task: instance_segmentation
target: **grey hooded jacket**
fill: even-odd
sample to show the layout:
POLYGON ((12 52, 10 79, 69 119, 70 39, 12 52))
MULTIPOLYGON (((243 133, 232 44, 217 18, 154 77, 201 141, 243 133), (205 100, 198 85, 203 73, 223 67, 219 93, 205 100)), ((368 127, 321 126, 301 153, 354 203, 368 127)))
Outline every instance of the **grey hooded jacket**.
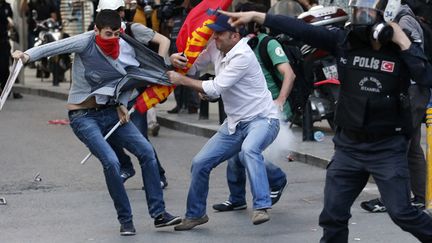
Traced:
POLYGON ((398 13, 395 19, 403 30, 405 30, 412 42, 422 45, 421 46, 424 50, 423 31, 418 21, 412 16, 416 16, 415 15, 409 6, 404 4, 400 8, 398 13))

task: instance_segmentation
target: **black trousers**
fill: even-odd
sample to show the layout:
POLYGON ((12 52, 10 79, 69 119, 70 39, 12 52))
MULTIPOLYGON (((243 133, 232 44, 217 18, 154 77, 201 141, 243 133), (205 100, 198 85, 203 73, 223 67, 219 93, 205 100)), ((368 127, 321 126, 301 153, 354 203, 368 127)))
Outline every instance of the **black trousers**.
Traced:
POLYGON ((9 70, 10 60, 10 53, 11 49, 10 45, 8 41, 0 39, 0 88, 3 90, 10 72, 9 70))
POLYGON ((367 183, 370 174, 373 177, 377 185, 383 201, 391 218, 399 227, 408 232, 423 242, 432 242, 432 217, 417 208, 412 206, 410 202, 410 176, 408 167, 407 154, 408 139, 401 135, 389 137, 378 141, 365 143, 352 140, 338 130, 333 140, 335 144, 335 154, 327 169, 324 193, 324 207, 319 218, 319 223, 323 230, 323 235, 320 242, 339 243, 348 243, 348 222, 351 217, 350 210, 353 203, 367 183))
POLYGON ((411 108, 412 117, 414 130, 410 140, 408 151, 408 161, 409 169, 411 177, 411 189, 413 193, 421 202, 425 202, 426 180, 426 162, 424 152, 421 146, 421 127, 425 114, 426 108, 430 98, 430 89, 416 85, 411 85, 409 89, 411 108))
POLYGON ((179 85, 175 87, 174 93, 176 102, 176 106, 181 109, 182 108, 187 108, 185 109, 194 108, 199 108, 199 100, 197 92, 192 89, 192 88, 180 85, 179 85))

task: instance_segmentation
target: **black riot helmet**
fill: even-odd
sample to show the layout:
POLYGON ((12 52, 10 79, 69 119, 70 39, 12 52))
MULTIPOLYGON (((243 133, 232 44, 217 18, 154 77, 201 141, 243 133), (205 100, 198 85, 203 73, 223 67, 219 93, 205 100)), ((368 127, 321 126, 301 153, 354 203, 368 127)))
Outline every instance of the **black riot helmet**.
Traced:
POLYGON ((350 27, 361 40, 366 41, 370 38, 378 41, 382 44, 389 42, 393 35, 393 28, 389 24, 385 23, 393 20, 400 8, 400 0, 350 0, 349 5, 351 9, 351 16, 350 27))
POLYGON ((373 25, 383 20, 383 13, 387 5, 388 0, 350 0, 349 5, 351 9, 351 24, 356 25, 373 25))

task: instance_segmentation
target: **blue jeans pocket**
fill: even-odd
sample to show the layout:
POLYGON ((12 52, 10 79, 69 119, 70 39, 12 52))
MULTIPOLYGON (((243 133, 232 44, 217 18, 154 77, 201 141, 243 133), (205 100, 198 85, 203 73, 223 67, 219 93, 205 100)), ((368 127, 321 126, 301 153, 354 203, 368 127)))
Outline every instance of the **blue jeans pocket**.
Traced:
POLYGON ((218 132, 225 135, 229 135, 228 126, 228 122, 226 121, 219 127, 218 132))

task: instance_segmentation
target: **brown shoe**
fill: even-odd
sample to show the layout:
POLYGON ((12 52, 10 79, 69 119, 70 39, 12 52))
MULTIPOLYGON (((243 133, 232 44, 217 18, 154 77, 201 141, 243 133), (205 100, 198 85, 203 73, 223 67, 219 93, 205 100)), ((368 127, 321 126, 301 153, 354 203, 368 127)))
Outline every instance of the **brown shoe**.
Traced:
POLYGON ((194 107, 189 107, 188 110, 188 114, 197 114, 198 113, 198 109, 194 107))
POLYGON ((254 225, 256 225, 261 224, 270 220, 270 218, 269 214, 268 214, 266 209, 258 209, 253 211, 252 221, 254 225))
POLYGON ((186 218, 184 218, 180 224, 174 227, 175 230, 178 231, 182 231, 189 230, 195 227, 195 226, 207 223, 209 219, 207 215, 202 216, 204 217, 194 219, 186 218))

